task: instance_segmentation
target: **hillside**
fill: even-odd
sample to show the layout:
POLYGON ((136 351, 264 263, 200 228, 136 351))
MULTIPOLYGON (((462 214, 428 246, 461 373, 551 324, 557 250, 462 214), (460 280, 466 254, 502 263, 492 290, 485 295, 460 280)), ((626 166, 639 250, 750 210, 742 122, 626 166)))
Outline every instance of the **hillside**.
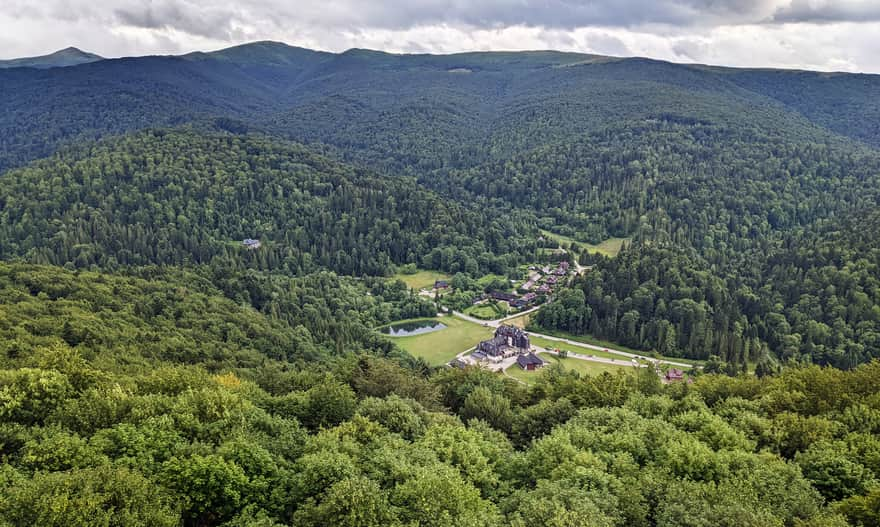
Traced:
POLYGON ((84 268, 155 264, 203 264, 229 260, 241 266, 301 273, 328 268, 347 274, 390 275, 393 264, 422 263, 448 271, 502 272, 535 245, 525 239, 530 223, 511 217, 500 219, 485 211, 472 210, 446 200, 404 178, 381 178, 371 173, 315 154, 302 147, 261 137, 181 130, 153 130, 67 152, 0 177, 0 257, 84 268), (244 238, 259 238, 264 246, 252 252, 241 245, 244 238))
POLYGON ((85 52, 74 47, 69 47, 50 54, 42 56, 12 59, 0 60, 0 68, 30 68, 43 69, 72 66, 103 60, 103 57, 92 53, 85 52))
POLYGON ((395 55, 359 49, 333 55, 265 41, 211 53, 197 53, 179 57, 149 57, 109 60, 63 69, 0 71, 0 88, 6 95, 0 102, 0 170, 43 156, 73 141, 153 126, 225 118, 302 142, 324 142, 376 167, 418 170, 466 166, 508 156, 522 150, 598 129, 623 120, 664 118, 755 127, 796 139, 824 140, 837 134, 878 146, 878 135, 869 122, 879 109, 880 77, 872 75, 828 77, 787 71, 723 70, 640 59, 618 59, 557 52, 475 53, 452 55, 395 55))
POLYGON ((398 55, 360 49, 331 53, 262 42, 212 52, 95 61, 67 67, 14 67, 0 70, 0 527, 872 527, 880 520, 880 76, 721 68, 558 52, 398 55), (555 260, 561 261, 542 307, 508 322, 560 336, 555 341, 535 336, 532 345, 565 346, 567 358, 527 371, 438 366, 493 329, 447 309, 507 313, 509 304, 473 302, 510 289, 555 260), (381 333, 380 327, 428 319, 445 322, 413 348, 381 333), (687 372, 667 372, 658 355, 694 359, 687 372), (597 362, 571 352, 574 339, 594 343, 597 362), (452 286, 429 294, 415 290, 437 280, 452 286), (638 358, 611 354, 618 345, 637 352, 638 358))

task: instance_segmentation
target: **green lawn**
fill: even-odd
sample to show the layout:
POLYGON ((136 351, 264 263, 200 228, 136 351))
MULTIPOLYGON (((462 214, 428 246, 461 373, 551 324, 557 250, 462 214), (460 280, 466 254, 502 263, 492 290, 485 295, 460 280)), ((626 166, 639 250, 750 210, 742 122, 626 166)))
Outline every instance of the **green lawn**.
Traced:
POLYGON ((579 241, 570 237, 543 230, 540 231, 545 237, 556 240, 560 244, 564 244, 568 245, 575 243, 582 247, 586 250, 590 252, 602 254, 610 257, 614 257, 619 253, 624 242, 629 241, 629 238, 610 238, 594 245, 579 241))
MULTIPOLYGON (((617 360, 623 363, 629 363, 631 359, 621 355, 589 349, 561 342, 530 335, 530 340, 531 344, 544 348, 566 350, 570 352, 578 353, 584 355, 591 355, 597 357, 617 360)), ((619 347, 614 348, 619 349, 619 347)), ((626 351, 628 350, 619 350, 626 351)))
MULTIPOLYGON (((539 353, 538 355, 547 362, 549 366, 556 363, 561 363, 565 369, 576 371, 583 375, 596 375, 607 372, 614 374, 621 371, 632 371, 634 366, 621 364, 620 366, 579 359, 569 358, 561 359, 553 355, 545 353, 539 353)), ((514 364, 507 369, 506 373, 512 377, 527 383, 533 383, 540 374, 541 370, 530 371, 522 370, 518 365, 514 364)))
POLYGON ((556 240, 560 244, 569 244, 576 243, 580 244, 582 243, 570 237, 552 232, 547 230, 541 229, 540 231, 543 236, 548 239, 556 240))
POLYGON ((521 328, 525 328, 529 323, 534 312, 532 313, 528 313, 508 320, 503 323, 506 325, 510 325, 515 326, 521 328))
POLYGON ((443 273, 436 271, 420 270, 413 274, 409 274, 399 273, 394 275, 393 278, 402 280, 410 288, 415 289, 432 288, 436 280, 450 280, 449 276, 443 273))
POLYGON ((493 304, 489 302, 470 306, 462 312, 468 315, 485 320, 492 320, 506 315, 508 313, 504 309, 507 305, 506 303, 502 303, 497 307, 493 304))
POLYGON ((408 337, 388 337, 394 342, 414 356, 423 358, 433 365, 441 365, 453 359, 457 354, 474 346, 482 340, 491 338, 493 329, 489 328, 450 316, 445 316, 434 319, 446 325, 446 329, 408 337))
POLYGON ((581 246, 585 248, 589 252, 597 253, 612 257, 616 257, 619 253, 624 242, 628 242, 629 238, 610 238, 595 245, 582 243, 581 246))

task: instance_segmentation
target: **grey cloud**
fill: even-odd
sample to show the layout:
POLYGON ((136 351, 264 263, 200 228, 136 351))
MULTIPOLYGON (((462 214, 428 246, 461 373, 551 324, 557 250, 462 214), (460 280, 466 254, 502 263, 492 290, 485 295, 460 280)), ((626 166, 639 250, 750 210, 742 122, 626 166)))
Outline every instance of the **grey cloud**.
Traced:
POLYGON ((611 34, 603 33, 589 36, 586 40, 588 47, 593 51, 598 54, 614 56, 629 56, 633 54, 626 44, 619 38, 611 34))
POLYGON ((705 44, 695 40, 689 39, 681 39, 672 44, 671 49, 676 56, 691 61, 699 61, 701 57, 705 55, 707 51, 705 44))
POLYGON ((822 23, 880 21, 880 2, 873 0, 791 0, 790 4, 779 8, 772 17, 772 21, 778 23, 799 22, 822 23))
POLYGON ((876 35, 880 33, 880 0, 353 0, 39 0, 0 0, 0 52, 5 58, 40 54, 73 45, 107 56, 166 53, 216 49, 255 40, 277 40, 300 46, 336 51, 361 46, 398 52, 449 52, 496 49, 558 49, 624 56, 638 55, 656 58, 743 66, 754 65, 840 70, 880 71, 880 60, 876 52, 876 35))
MULTIPOLYGON (((439 23, 457 23, 482 28, 514 25, 537 26, 567 29, 588 26, 612 26, 616 27, 655 24, 689 25, 706 23, 735 22, 765 18, 775 7, 775 0, 485 0, 478 2, 459 0, 399 0, 367 3, 350 0, 333 3, 346 6, 346 9, 332 9, 313 17, 316 22, 331 21, 392 29, 439 23)), ((306 1, 303 12, 311 11, 306 1)))
POLYGON ((367 28, 398 30, 425 25, 448 24, 488 29, 516 25, 562 29, 590 26, 629 27, 650 24, 664 24, 676 26, 694 26, 754 22, 765 19, 774 12, 780 0, 485 0, 478 2, 463 0, 388 0, 384 1, 340 0, 333 1, 305 0, 289 3, 282 0, 240 0, 197 4, 191 0, 147 0, 135 2, 130 1, 113 11, 123 23, 143 28, 174 28, 200 35, 216 37, 238 25, 248 25, 256 22, 277 24, 292 23, 308 26, 353 30, 367 28))
POLYGON ((182 0, 158 0, 143 2, 134 2, 116 8, 112 11, 121 24, 150 29, 173 29, 200 36, 219 39, 230 40, 242 37, 235 27, 239 21, 243 22, 247 19, 230 7, 206 7, 182 0))

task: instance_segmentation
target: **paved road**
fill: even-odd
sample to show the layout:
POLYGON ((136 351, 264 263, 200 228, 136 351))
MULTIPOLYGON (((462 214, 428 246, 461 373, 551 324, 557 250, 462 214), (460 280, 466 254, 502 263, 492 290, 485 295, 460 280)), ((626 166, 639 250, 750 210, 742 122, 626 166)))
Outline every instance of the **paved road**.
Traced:
MULTIPOLYGON (((570 345, 592 350, 605 352, 622 356, 630 359, 640 357, 651 360, 656 360, 642 355, 638 355, 613 349, 571 340, 544 334, 529 332, 530 335, 549 340, 561 342, 570 345)), ((691 364, 666 360, 659 360, 659 364, 666 364, 689 369, 695 367, 691 364)))
MULTIPOLYGON (((630 359, 641 357, 644 359, 655 360, 645 356, 608 348, 544 334, 529 332, 529 334, 533 336, 563 343, 588 350, 600 351, 621 356, 630 359)), ((543 306, 538 306, 523 312, 515 315, 492 321, 485 321, 453 310, 453 315, 457 317, 474 323, 491 327, 497 327, 505 321, 533 312, 541 308, 543 306)), ((665 364, 682 368, 690 369, 694 367, 693 365, 686 363, 667 360, 659 360, 659 364, 665 364)), ((620 361, 611 361, 611 359, 596 360, 599 362, 606 361, 609 363, 620 365, 620 361)), ((583 354, 580 358, 587 360, 601 359, 597 357, 589 357, 583 354)), ((572 352, 569 356, 580 355, 572 352)), ((464 355, 468 352, 463 352, 459 357, 464 355)))
MULTIPOLYGON (((619 366, 635 366, 631 359, 630 361, 620 359, 612 359, 585 355, 573 352, 569 352, 567 357, 576 359, 589 361, 619 366)), ((554 350, 537 346, 532 346, 538 353, 545 352, 552 355, 558 355, 558 353, 554 350)), ((638 363, 639 367, 648 367, 648 364, 638 363)))
POLYGON ((538 310, 543 306, 536 306, 530 309, 500 319, 490 320, 484 320, 473 317, 457 311, 453 311, 453 315, 464 320, 481 325, 495 328, 508 321, 528 314, 538 310))

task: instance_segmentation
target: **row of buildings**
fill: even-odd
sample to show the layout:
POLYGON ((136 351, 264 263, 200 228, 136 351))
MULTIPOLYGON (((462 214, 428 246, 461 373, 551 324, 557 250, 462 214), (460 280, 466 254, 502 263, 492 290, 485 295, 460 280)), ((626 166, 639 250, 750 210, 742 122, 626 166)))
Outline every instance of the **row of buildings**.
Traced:
POLYGON ((519 289, 526 292, 534 292, 538 294, 550 294, 557 285, 561 279, 569 273, 570 265, 568 261, 560 261, 556 268, 552 268, 549 266, 539 269, 536 266, 529 269, 531 273, 528 280, 519 289))

